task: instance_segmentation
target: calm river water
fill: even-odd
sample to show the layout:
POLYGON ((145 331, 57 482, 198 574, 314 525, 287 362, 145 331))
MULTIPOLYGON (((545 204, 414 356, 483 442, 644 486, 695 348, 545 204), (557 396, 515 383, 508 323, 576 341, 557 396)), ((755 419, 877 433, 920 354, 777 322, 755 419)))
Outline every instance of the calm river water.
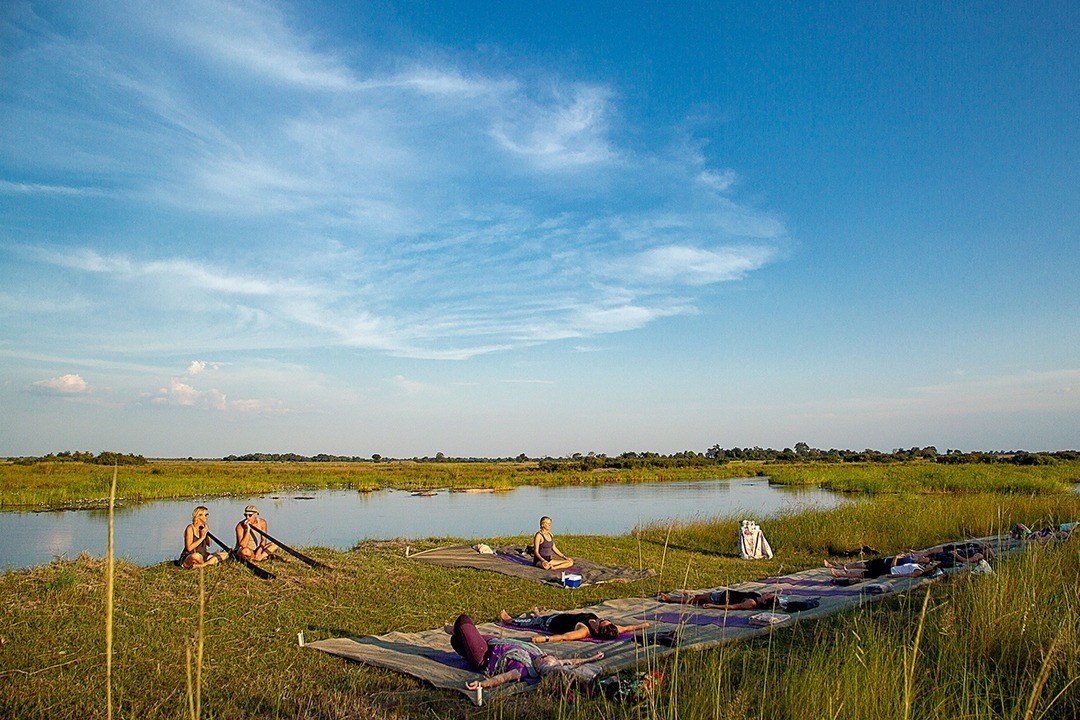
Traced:
MULTIPOLYGON (((272 535, 295 547, 324 546, 345 550, 366 539, 453 537, 473 539, 532 534, 542 513, 553 517, 555 534, 624 534, 638 525, 667 519, 724 516, 751 516, 758 519, 781 510, 806 507, 832 507, 844 501, 839 495, 818 489, 794 489, 770 485, 766 479, 745 479, 545 488, 528 486, 501 493, 438 492, 435 496, 419 497, 405 491, 383 490, 370 493, 342 490, 326 490, 275 495, 155 502, 117 508, 115 534, 116 555, 146 565, 176 558, 182 546, 182 533, 197 503, 209 507, 211 531, 225 542, 233 542, 234 528, 247 504, 257 505, 272 535)), ((0 568, 7 570, 43 564, 58 556, 74 557, 83 551, 104 557, 107 539, 107 510, 0 512, 0 568)))

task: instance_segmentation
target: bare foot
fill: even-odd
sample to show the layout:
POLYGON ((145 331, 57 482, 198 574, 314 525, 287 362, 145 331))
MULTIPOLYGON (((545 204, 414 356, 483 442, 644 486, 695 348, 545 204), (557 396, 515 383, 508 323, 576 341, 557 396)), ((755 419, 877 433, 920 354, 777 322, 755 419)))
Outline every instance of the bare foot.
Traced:
POLYGON ((504 610, 500 610, 500 620, 505 623, 511 622, 513 618, 504 610))

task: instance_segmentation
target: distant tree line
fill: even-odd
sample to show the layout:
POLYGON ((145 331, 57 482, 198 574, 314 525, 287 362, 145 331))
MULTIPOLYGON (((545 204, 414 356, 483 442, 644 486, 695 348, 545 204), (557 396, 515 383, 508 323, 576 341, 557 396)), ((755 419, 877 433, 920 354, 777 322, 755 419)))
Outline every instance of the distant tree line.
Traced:
MULTIPOLYGON (((542 471, 624 469, 705 466, 737 461, 784 462, 821 462, 830 463, 863 462, 888 463, 919 460, 948 464, 982 463, 986 464, 1043 465, 1061 461, 1080 461, 1080 451, 1029 452, 1021 450, 963 452, 952 448, 941 454, 934 446, 895 449, 890 453, 869 449, 859 451, 834 449, 822 450, 801 442, 792 447, 781 450, 757 447, 747 448, 713 446, 703 453, 688 450, 668 455, 648 451, 638 452, 631 451, 615 456, 592 452, 576 453, 562 457, 531 458, 524 453, 511 457, 448 457, 442 451, 432 456, 404 458, 389 458, 376 453, 369 457, 321 454, 310 456, 293 453, 254 453, 225 456, 223 461, 252 462, 332 463, 409 461, 420 463, 536 462, 542 471)), ((46 455, 11 458, 14 463, 26 465, 43 462, 79 462, 101 465, 145 465, 148 461, 141 455, 111 452, 65 451, 46 455)))
POLYGON ((43 462, 79 462, 100 465, 145 465, 148 461, 142 455, 124 454, 108 451, 104 451, 96 455, 92 452, 74 451, 64 451, 57 453, 52 453, 38 457, 23 457, 12 459, 17 464, 28 465, 43 462))
POLYGON ((347 462, 358 462, 371 461, 371 459, 354 456, 331 455, 322 453, 312 456, 306 456, 294 453, 250 453, 243 455, 230 455, 223 458, 224 461, 265 462, 332 462, 336 463, 347 462))
POLYGON ((1029 452, 1023 450, 963 452, 951 449, 941 454, 934 446, 893 449, 890 453, 869 449, 859 451, 834 449, 824 450, 810 447, 807 443, 801 442, 792 447, 781 450, 760 447, 746 448, 713 446, 703 453, 688 450, 668 455, 648 451, 640 452, 629 451, 614 457, 594 452, 573 454, 563 457, 531 458, 524 453, 511 457, 449 457, 440 452, 431 457, 391 458, 377 454, 367 457, 320 454, 311 457, 292 453, 254 453, 243 455, 230 455, 222 459, 229 461, 270 462, 371 462, 410 461, 419 463, 476 462, 537 462, 540 470, 551 472, 562 470, 620 470, 650 467, 660 468, 705 466, 737 461, 782 462, 822 462, 829 463, 862 462, 889 463, 919 460, 948 464, 975 463, 1003 463, 1019 465, 1034 465, 1049 464, 1059 460, 1080 460, 1079 451, 1029 452))

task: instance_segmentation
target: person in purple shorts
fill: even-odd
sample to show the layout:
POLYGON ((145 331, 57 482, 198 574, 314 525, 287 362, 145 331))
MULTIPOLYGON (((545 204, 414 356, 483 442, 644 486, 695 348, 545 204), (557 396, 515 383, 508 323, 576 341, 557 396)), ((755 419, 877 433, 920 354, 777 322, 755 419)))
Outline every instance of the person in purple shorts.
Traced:
MULTIPOLYGON (((450 642, 454 650, 465 659, 471 668, 484 673, 487 677, 480 681, 475 680, 466 682, 466 689, 475 691, 484 688, 491 688, 510 682, 542 677, 552 673, 569 671, 574 668, 602 659, 604 654, 599 652, 587 658, 577 659, 560 659, 542 651, 539 647, 530 642, 481 634, 469 615, 463 614, 458 617, 453 625, 444 626, 444 630, 451 635, 450 642)), ((600 674, 600 668, 589 668, 581 675, 581 679, 590 679, 600 674)))

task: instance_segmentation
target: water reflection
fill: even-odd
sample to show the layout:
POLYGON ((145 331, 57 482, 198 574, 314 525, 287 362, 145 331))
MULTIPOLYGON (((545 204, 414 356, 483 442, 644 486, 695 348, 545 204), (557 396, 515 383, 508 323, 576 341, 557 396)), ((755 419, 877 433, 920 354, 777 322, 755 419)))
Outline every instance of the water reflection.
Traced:
MULTIPOLYGON (((457 537, 472 539, 531 534, 541 514, 552 515, 556 534, 623 534, 640 524, 674 518, 751 515, 757 517, 797 507, 831 507, 843 501, 838 495, 819 489, 795 489, 770 485, 766 478, 548 488, 527 486, 500 493, 438 492, 435 496, 419 497, 404 491, 385 490, 369 493, 335 490, 274 495, 157 502, 117 508, 115 536, 117 555, 144 565, 174 559, 181 548, 183 531, 196 504, 209 506, 211 532, 229 543, 246 504, 256 504, 275 536, 294 546, 326 546, 345 550, 366 539, 457 537)), ((106 550, 107 511, 0 512, 0 536, 16 540, 0 545, 0 565, 4 570, 43 564, 60 555, 72 557, 83 551, 102 557, 106 550)))

